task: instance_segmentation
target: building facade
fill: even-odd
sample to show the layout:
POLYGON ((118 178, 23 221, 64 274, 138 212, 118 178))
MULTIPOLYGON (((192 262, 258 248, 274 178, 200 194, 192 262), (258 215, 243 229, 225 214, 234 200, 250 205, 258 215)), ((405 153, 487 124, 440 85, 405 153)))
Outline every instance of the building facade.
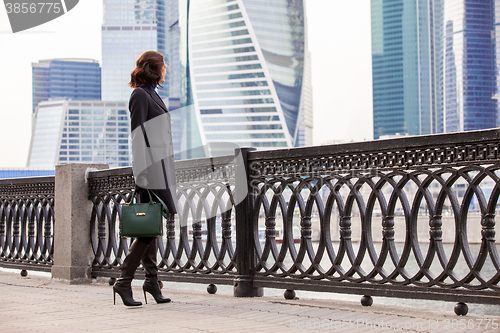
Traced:
POLYGON ((201 157, 207 154, 207 146, 211 155, 225 153, 213 147, 229 143, 239 146, 251 146, 259 148, 273 148, 312 145, 312 98, 310 56, 307 48, 305 7, 302 0, 264 2, 259 0, 209 0, 146 0, 132 1, 104 0, 104 22, 102 26, 103 85, 102 100, 118 100, 127 101, 132 90, 127 84, 138 57, 145 51, 156 50, 166 55, 168 80, 158 92, 167 103, 171 114, 173 141, 177 159, 201 157))
POLYGON ((452 132, 485 129, 497 126, 498 106, 498 101, 495 96, 498 92, 498 69, 500 59, 497 51, 500 47, 500 1, 496 0, 482 1, 477 0, 457 1, 442 1, 441 6, 436 8, 436 14, 440 24, 436 26, 440 35, 438 61, 440 90, 441 96, 439 108, 442 114, 442 125, 444 132, 452 132))
POLYGON ((51 99, 60 98, 84 100, 101 100, 101 69, 97 60, 85 59, 51 59, 49 60, 41 60, 37 63, 32 63, 32 90, 33 114, 39 102, 51 99))
POLYGON ((496 97, 498 93, 498 64, 500 9, 500 0, 414 0, 410 1, 396 0, 372 0, 372 55, 374 139, 387 135, 404 134, 415 135, 483 129, 497 126, 498 104, 496 97))
MULTIPOLYGON (((166 0, 104 0, 104 18, 102 26, 102 65, 103 69, 102 80, 102 100, 127 101, 132 91, 128 85, 131 73, 135 67, 135 62, 144 51, 157 50, 168 57, 166 30, 167 11, 166 0)), ((158 92, 164 98, 168 98, 168 81, 158 92)))
POLYGON ((39 103, 35 113, 34 122, 27 167, 32 168, 52 168, 56 165, 76 162, 91 163, 107 163, 111 167, 129 166, 131 162, 130 139, 130 120, 127 102, 80 101, 70 100, 52 100, 39 103))
POLYGON ((304 2, 300 0, 266 2, 258 0, 231 0, 225 1, 171 0, 169 9, 170 67, 170 105, 176 103, 180 109, 178 116, 173 111, 172 120, 180 119, 180 126, 176 126, 177 133, 173 133, 175 141, 179 142, 178 151, 197 146, 208 146, 211 154, 217 155, 217 146, 228 142, 240 146, 250 146, 264 149, 312 145, 312 93, 310 75, 310 56, 307 50, 307 35, 304 2))

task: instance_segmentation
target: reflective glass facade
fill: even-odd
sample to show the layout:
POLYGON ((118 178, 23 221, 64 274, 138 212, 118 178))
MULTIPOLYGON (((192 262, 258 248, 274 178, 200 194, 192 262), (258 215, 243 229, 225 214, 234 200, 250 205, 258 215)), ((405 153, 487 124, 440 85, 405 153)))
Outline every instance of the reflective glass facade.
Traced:
POLYGON ((431 69, 429 23, 429 9, 425 1, 383 0, 372 0, 372 61, 373 83, 373 105, 374 139, 386 135, 403 134, 407 133, 411 135, 428 134, 433 132, 435 109, 431 92, 433 81, 431 69))
POLYGON ((54 101, 41 102, 38 106, 36 111, 28 162, 28 167, 51 168, 58 164, 64 164, 77 162, 84 163, 106 163, 112 167, 131 166, 130 139, 130 126, 129 111, 125 102, 115 102, 58 100, 54 101))
POLYGON ((498 79, 499 21, 499 0, 415 0, 411 1, 395 0, 372 0, 372 50, 374 137, 378 139, 381 135, 408 134, 413 135, 483 129, 497 126, 498 110, 498 79))
POLYGON ((131 1, 105 0, 103 32, 103 100, 128 100, 131 90, 127 85, 135 61, 143 51, 156 49, 166 55, 168 81, 159 92, 168 105, 171 114, 173 143, 177 159, 198 157, 199 147, 223 141, 259 147, 282 147, 312 145, 312 93, 310 75, 310 56, 307 52, 305 10, 302 0, 264 2, 255 0, 137 0, 131 1), (259 117, 227 118, 226 114, 243 115, 255 112, 259 117), (228 119, 234 119, 229 125, 228 119))
POLYGON ((169 110, 171 114, 173 147, 176 154, 175 159, 189 159, 204 156, 203 149, 203 145, 196 115, 196 111, 193 104, 192 93, 190 81, 189 70, 187 33, 188 31, 188 14, 189 0, 170 0, 169 3, 169 67, 168 71, 169 79, 169 110))
MULTIPOLYGON (((102 60, 103 64, 102 87, 102 100, 128 100, 132 90, 128 85, 130 74, 135 67, 135 63, 139 56, 146 51, 154 50, 163 53, 168 59, 167 46, 167 7, 164 0, 104 0, 104 21, 102 27, 102 60)), ((158 91, 163 98, 168 98, 168 81, 158 91)))
POLYGON ((57 98, 61 98, 85 100, 97 100, 101 99, 101 68, 96 60, 86 59, 53 59, 49 60, 42 60, 37 63, 32 63, 32 92, 33 114, 39 102, 57 98))
POLYGON ((180 44, 188 51, 184 60, 180 49, 181 91, 191 96, 179 96, 181 105, 192 101, 203 144, 226 142, 257 147, 286 147, 312 144, 312 107, 309 72, 304 85, 305 67, 309 60, 305 45, 306 27, 302 0, 283 1, 241 0, 178 1, 188 9, 187 22, 187 44, 183 43, 183 26, 178 27, 180 44), (248 114, 259 114, 253 118, 248 114))
POLYGON ((493 98, 497 92, 497 86, 498 64, 496 56, 496 51, 498 39, 495 35, 495 31, 498 27, 498 21, 495 23, 495 2, 498 10, 498 1, 470 1, 444 1, 441 10, 441 35, 443 36, 441 41, 440 80, 443 85, 443 101, 441 108, 443 115, 443 127, 445 132, 468 131, 495 127, 497 118, 497 99, 493 98))

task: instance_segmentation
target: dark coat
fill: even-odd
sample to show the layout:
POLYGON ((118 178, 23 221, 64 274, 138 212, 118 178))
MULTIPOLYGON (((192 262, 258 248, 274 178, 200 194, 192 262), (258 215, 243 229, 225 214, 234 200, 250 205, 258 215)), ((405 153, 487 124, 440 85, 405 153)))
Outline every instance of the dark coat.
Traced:
MULTIPOLYGON (((175 178, 175 171, 170 119, 167 107, 157 93, 148 87, 138 87, 132 92, 129 102, 129 106, 131 121, 131 132, 137 129, 136 133, 136 140, 132 134, 132 151, 134 167, 134 175, 137 181, 139 174, 136 174, 136 166, 147 163, 147 169, 141 168, 140 176, 148 178, 148 184, 146 187, 155 192, 164 202, 167 206, 170 213, 177 213, 176 207, 175 178), (162 157, 160 160, 154 158, 155 152, 159 152, 162 157), (161 116, 158 120, 150 121, 152 119, 161 116), (162 175, 161 180, 157 175, 162 175), (145 145, 146 147, 137 145, 145 145)), ((140 196, 143 198, 147 197, 146 191, 140 196)))

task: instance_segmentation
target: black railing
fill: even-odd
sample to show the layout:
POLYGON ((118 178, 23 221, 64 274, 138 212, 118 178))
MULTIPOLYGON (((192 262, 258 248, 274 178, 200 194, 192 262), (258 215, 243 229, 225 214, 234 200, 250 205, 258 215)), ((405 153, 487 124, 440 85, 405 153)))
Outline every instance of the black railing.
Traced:
POLYGON ((265 243, 254 237, 257 259, 254 282, 256 286, 384 296, 498 304, 500 300, 500 260, 495 239, 495 217, 500 193, 499 130, 483 131, 397 139, 323 147, 249 153, 248 161, 251 171, 251 178, 254 236, 258 231, 258 225, 265 225, 265 243), (275 238, 277 219, 283 229, 283 242, 280 247, 275 238), (294 233, 294 226, 300 227, 300 232, 294 233), (315 231, 317 242, 313 242, 315 231))
MULTIPOLYGON (((232 284, 236 270, 234 263, 234 213, 232 201, 234 186, 234 156, 208 159, 199 159, 176 162, 177 195, 180 209, 176 216, 166 221, 164 236, 159 239, 159 274, 162 278, 174 281, 182 281, 232 284)), ((95 257, 92 267, 92 276, 118 277, 119 273, 118 268, 130 244, 129 240, 120 237, 120 204, 131 201, 131 192, 135 185, 131 167, 111 170, 91 172, 89 176, 89 194, 94 206, 91 218, 91 240, 95 257)))
MULTIPOLYGON (((267 151, 243 150, 246 177, 237 176, 234 156, 176 162, 176 175, 178 183, 179 215, 166 222, 166 231, 160 243, 160 275, 163 280, 231 284, 246 280, 255 288, 266 287, 359 294, 497 304, 500 300, 500 260, 495 239, 495 219, 500 193, 500 136, 497 130, 482 131, 395 139, 328 146, 267 151), (241 202, 235 202, 235 190, 244 187, 251 194, 241 202)), ((118 268, 130 241, 119 237, 119 204, 128 201, 134 184, 130 168, 92 172, 89 181, 94 209, 92 216, 92 240, 95 256, 92 271, 93 276, 118 277, 118 268)))
POLYGON ((54 219, 54 177, 46 177, 7 179, 0 180, 0 267, 17 268, 44 271, 50 271, 53 264, 53 241, 54 219))
MULTIPOLYGON (((374 296, 402 297, 496 304, 500 303, 500 258, 496 238, 496 220, 500 194, 500 135, 498 130, 481 131, 396 139, 328 146, 266 151, 243 149, 232 156, 176 162, 178 214, 166 221, 164 236, 160 239, 158 256, 161 280, 203 283, 234 284, 236 296, 260 295, 260 287, 347 293, 374 296)), ((0 180, 0 266, 49 271, 53 265, 54 201, 54 177, 0 180)), ((130 167, 88 173, 89 197, 94 207, 89 212, 91 230, 90 241, 93 251, 92 276, 116 277, 131 240, 120 237, 120 204, 130 201, 135 182, 130 167)))

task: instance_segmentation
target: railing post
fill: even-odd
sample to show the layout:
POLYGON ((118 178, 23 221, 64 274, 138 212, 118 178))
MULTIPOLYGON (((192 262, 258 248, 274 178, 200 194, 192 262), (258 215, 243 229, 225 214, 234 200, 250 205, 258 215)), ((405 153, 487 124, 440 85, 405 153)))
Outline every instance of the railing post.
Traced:
POLYGON ((247 160, 248 152, 256 149, 252 148, 240 148, 235 150, 236 169, 234 198, 236 207, 236 266, 238 274, 234 282, 234 296, 239 297, 258 297, 263 296, 263 288, 253 286, 253 276, 255 275, 254 266, 255 259, 254 257, 255 251, 253 241, 253 230, 252 226, 253 216, 253 199, 249 166, 247 160))
POLYGON ((107 164, 78 164, 57 165, 55 168, 56 172, 55 177, 55 197, 54 254, 54 263, 51 270, 53 278, 65 280, 72 284, 77 283, 85 283, 90 281, 90 270, 93 257, 90 239, 90 224, 89 219, 92 208, 92 202, 88 200, 88 184, 86 184, 86 172, 89 170, 99 170, 109 168, 107 164))

